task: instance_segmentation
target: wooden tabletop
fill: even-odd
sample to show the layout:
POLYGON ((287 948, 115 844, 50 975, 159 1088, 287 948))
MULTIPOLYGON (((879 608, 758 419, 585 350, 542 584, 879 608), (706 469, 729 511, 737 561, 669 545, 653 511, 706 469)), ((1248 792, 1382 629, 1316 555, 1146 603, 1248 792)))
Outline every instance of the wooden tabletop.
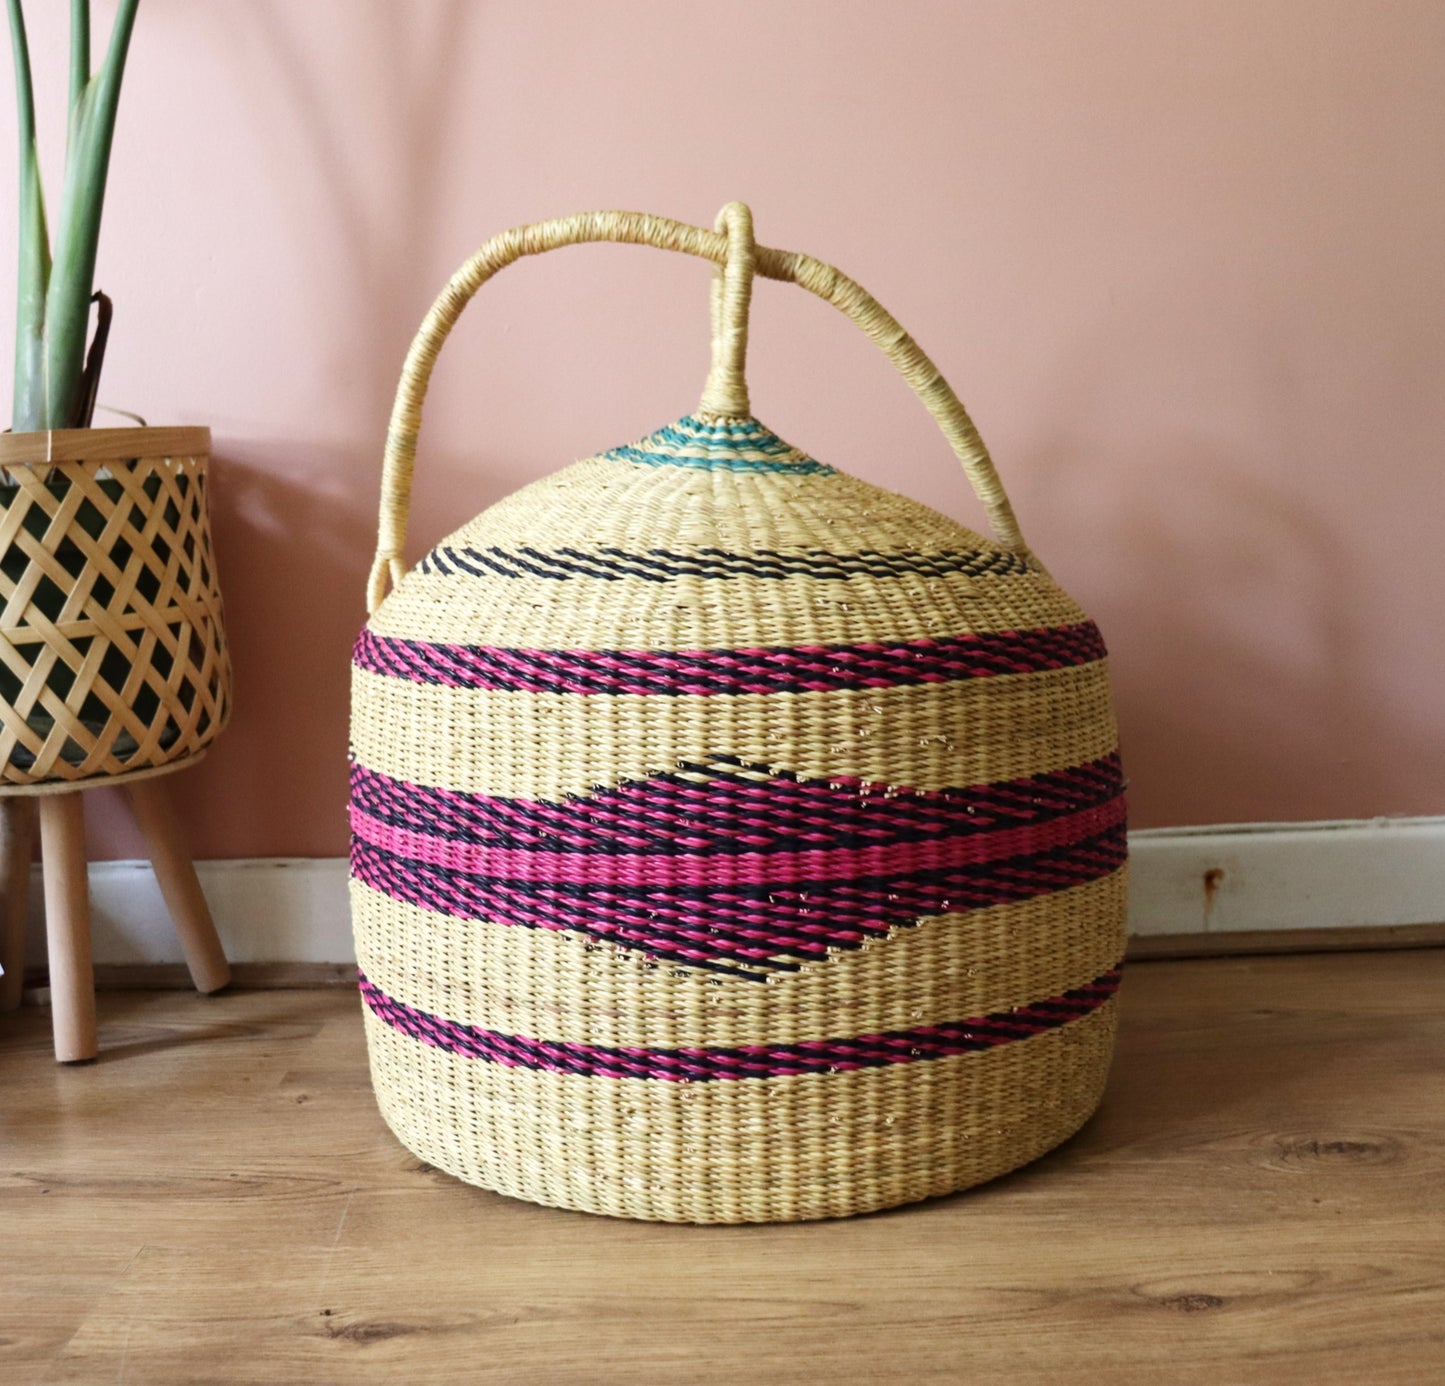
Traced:
POLYGON ((969 1386, 1322 1383, 1423 1386, 1445 1375, 1445 950, 1135 964, 1124 981, 1122 1044, 1104 1109, 1076 1140, 1024 1171, 969 1194, 847 1222, 727 1229, 638 1224, 541 1209, 468 1188, 418 1163, 384 1129, 368 1089, 358 998, 348 990, 102 994, 100 1063, 64 1069, 51 1062, 48 1014, 35 1008, 0 1016, 0 1380, 11 1382, 253 1383, 494 1382, 565 1386, 575 1383, 965 1383, 969 1386))

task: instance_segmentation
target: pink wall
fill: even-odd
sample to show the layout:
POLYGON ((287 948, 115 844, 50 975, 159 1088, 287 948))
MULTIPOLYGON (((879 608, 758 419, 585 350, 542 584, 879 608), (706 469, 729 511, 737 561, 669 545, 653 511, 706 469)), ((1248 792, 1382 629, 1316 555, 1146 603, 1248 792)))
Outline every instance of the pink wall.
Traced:
MULTIPOLYGON (((103 398, 161 421, 210 423, 216 432, 215 520, 238 673, 238 715, 208 763, 176 781, 202 857, 342 852, 348 646, 360 622, 386 414, 403 350, 437 287, 480 239, 511 224, 598 206, 636 207, 703 222, 734 196, 753 203, 760 239, 829 258, 875 290, 945 368, 990 440, 1034 547, 1101 622, 1112 648, 1137 825, 1433 813, 1445 810, 1440 444, 1445 435, 1445 9, 1435 0, 1192 0, 1063 0, 622 2, 318 0, 216 5, 146 0, 122 107, 99 280, 119 305, 103 398)), ((413 553, 521 481, 671 419, 693 406, 706 369, 706 267, 634 248, 596 246, 524 263, 487 288, 450 345, 426 420, 413 553)), ((754 407, 775 429, 819 455, 976 523, 977 511, 931 422, 865 339, 801 291, 765 284, 754 309, 754 407)), ((33 43, 53 94, 63 81, 63 6, 32 4, 33 43)), ((98 853, 134 854, 132 831, 113 807, 95 816, 98 853)), ((8 105, 0 188, 14 185, 8 105)), ((13 262, 13 227, 2 217, 0 265, 13 262)))

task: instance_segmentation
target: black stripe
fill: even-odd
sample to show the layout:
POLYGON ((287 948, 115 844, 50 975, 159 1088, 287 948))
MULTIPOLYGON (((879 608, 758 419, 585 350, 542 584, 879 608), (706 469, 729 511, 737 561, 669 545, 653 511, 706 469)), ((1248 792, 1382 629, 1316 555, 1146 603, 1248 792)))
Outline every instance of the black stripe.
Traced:
POLYGON ((871 550, 842 555, 823 550, 788 551, 759 549, 746 554, 705 547, 689 554, 654 548, 637 554, 606 545, 591 553, 567 546, 549 554, 526 545, 513 552, 494 546, 483 549, 441 546, 421 564, 424 571, 440 570, 437 560, 444 556, 455 568, 480 574, 482 566, 503 577, 535 576, 559 580, 581 577, 609 581, 636 579, 662 582, 685 576, 713 579, 809 577, 818 580, 843 580, 864 575, 877 578, 1024 575, 1032 570, 1028 559, 1023 555, 995 548, 927 553, 887 553, 871 550))

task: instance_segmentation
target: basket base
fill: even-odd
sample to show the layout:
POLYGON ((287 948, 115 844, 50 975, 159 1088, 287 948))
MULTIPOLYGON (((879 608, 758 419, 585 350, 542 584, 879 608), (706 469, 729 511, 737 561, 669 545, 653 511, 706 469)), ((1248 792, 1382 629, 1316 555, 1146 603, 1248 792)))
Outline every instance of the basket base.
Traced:
POLYGON ((790 1222, 858 1215, 963 1190, 1024 1166, 1072 1136, 1098 1107, 1112 1052, 1117 1004, 1112 1001, 1073 1024, 992 1051, 852 1072, 760 1080, 678 1083, 545 1073, 472 1059, 425 1045, 365 1013, 373 1080, 383 1118, 402 1144, 424 1161, 468 1183, 541 1205, 644 1220, 705 1224, 790 1222))

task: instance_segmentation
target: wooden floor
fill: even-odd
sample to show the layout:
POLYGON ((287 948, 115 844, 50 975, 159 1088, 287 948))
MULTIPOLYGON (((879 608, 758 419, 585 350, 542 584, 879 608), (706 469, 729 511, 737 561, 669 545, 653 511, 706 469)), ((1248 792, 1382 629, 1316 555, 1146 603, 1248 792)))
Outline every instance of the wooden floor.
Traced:
POLYGON ((1219 1386, 1346 1381, 1359 1386, 1445 1382, 1445 950, 1137 964, 1124 982, 1122 1043, 1105 1107, 1079 1137, 1029 1169, 972 1193, 850 1222, 734 1229, 650 1226, 545 1210, 470 1189, 418 1163, 384 1129, 369 1093, 357 997, 351 991, 102 994, 102 1059, 92 1067, 54 1067, 44 1010, 0 1015, 0 1381, 142 1383, 648 1383, 913 1383, 1219 1386))

